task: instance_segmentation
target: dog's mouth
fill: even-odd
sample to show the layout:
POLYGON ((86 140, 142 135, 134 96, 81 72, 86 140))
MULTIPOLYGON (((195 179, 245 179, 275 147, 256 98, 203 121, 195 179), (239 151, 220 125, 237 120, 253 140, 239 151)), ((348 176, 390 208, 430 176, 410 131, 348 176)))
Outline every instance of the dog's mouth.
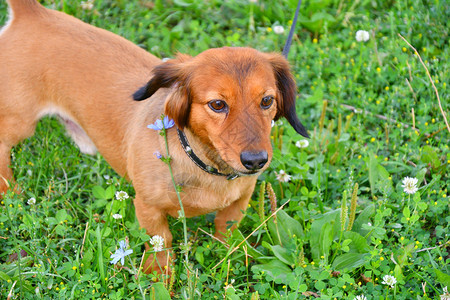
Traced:
POLYGON ((241 176, 253 176, 261 174, 261 171, 256 171, 240 172, 238 171, 235 173, 241 176))

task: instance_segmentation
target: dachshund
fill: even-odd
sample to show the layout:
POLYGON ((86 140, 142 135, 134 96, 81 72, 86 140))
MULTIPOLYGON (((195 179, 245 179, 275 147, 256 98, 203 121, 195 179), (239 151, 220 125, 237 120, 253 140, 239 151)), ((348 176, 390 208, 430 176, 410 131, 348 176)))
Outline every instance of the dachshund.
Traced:
MULTIPOLYGON (((108 31, 94 27, 64 13, 48 9, 34 0, 7 0, 9 7, 9 20, 0 32, 0 194, 14 187, 10 155, 11 148, 24 139, 33 135, 37 122, 45 115, 57 116, 81 151, 88 154, 100 153, 118 174, 130 180, 136 192, 134 203, 137 219, 150 236, 158 235, 164 238, 165 249, 170 249, 172 242, 167 216, 179 217, 180 206, 167 162, 169 155, 174 181, 181 189, 180 194, 186 217, 192 217, 216 211, 215 222, 216 236, 221 239, 240 222, 248 205, 258 177, 268 166, 272 157, 270 134, 272 121, 284 117, 299 134, 308 137, 307 131, 297 117, 295 103, 297 88, 287 60, 277 53, 263 53, 251 48, 228 47, 209 49, 193 57, 183 54, 164 62, 129 41, 108 31), (163 124, 166 137, 160 135, 163 124), (235 222, 229 229, 228 222, 235 222)), ((147 272, 158 271, 169 265, 170 250, 166 250, 149 255, 144 266, 147 272)))

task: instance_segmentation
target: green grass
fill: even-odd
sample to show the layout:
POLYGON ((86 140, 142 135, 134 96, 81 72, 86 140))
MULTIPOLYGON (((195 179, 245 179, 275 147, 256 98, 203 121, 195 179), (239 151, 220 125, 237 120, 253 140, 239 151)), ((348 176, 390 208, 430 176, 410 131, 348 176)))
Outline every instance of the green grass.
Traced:
MULTIPOLYGON (((449 249, 450 139, 432 87, 423 68, 414 53, 398 35, 402 35, 419 51, 438 89, 443 108, 449 119, 449 31, 450 5, 445 1, 362 1, 349 4, 345 1, 303 1, 301 22, 289 57, 300 93, 297 108, 300 118, 312 135, 307 148, 299 148, 294 145, 300 138, 284 119, 273 128, 274 157, 270 169, 261 176, 243 221, 225 246, 211 239, 205 232, 213 233, 213 215, 187 219, 190 267, 183 264, 180 246, 184 239, 181 220, 170 219, 177 258, 170 284, 164 285, 156 276, 138 273, 145 242, 149 238, 139 226, 134 214, 132 186, 116 174, 101 157, 80 154, 56 120, 46 118, 38 125, 35 136, 22 142, 12 150, 14 174, 23 193, 6 195, 0 205, 0 298, 15 297, 22 299, 123 299, 166 299, 169 291, 173 298, 208 299, 309 299, 313 293, 323 299, 351 299, 363 294, 369 299, 439 299, 445 286, 450 286, 449 249), (109 264, 111 255, 126 236, 134 252, 126 258, 124 269, 109 264), (273 187, 278 207, 286 204, 278 214, 276 223, 270 220, 242 243, 271 213, 269 196, 260 186, 264 183, 273 187), (418 178, 419 191, 412 195, 405 194, 401 185, 406 176, 418 178), (361 29, 374 33, 368 42, 358 43, 354 34, 361 29), (114 201, 114 191, 125 190, 131 197, 126 201, 114 201), (397 283, 393 289, 382 283, 384 275, 396 276, 397 283), (279 182, 276 176, 282 170, 293 177, 289 182, 279 182), (116 212, 124 216, 120 221, 111 217, 116 212), (37 200, 33 205, 26 204, 32 196, 37 200), (19 251, 26 256, 17 260, 19 251)), ((170 1, 116 1, 96 0, 92 11, 82 9, 78 1, 43 1, 46 6, 64 11, 92 24, 120 34, 160 57, 172 57, 177 51, 194 55, 210 47, 231 46, 250 46, 263 51, 281 51, 297 1, 259 1, 255 5, 245 0, 221 1, 174 0, 170 1), (286 29, 283 35, 274 34, 276 24, 286 29)), ((6 2, 0 1, 0 25, 6 21, 6 2)))

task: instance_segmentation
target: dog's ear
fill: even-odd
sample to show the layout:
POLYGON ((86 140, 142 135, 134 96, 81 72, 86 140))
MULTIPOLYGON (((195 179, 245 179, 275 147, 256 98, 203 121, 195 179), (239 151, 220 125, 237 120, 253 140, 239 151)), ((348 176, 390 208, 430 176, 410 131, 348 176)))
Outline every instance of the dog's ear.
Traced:
POLYGON ((143 86, 137 91, 133 94, 133 99, 137 101, 145 100, 150 97, 160 88, 166 88, 172 86, 175 82, 180 81, 183 74, 183 63, 192 58, 188 55, 178 54, 176 59, 171 59, 166 62, 156 66, 152 71, 153 77, 143 86))
POLYGON ((309 136, 307 131, 298 118, 296 112, 296 92, 297 88, 288 63, 286 59, 280 55, 275 53, 267 54, 269 62, 272 65, 277 83, 277 87, 280 94, 277 103, 277 113, 275 117, 275 121, 281 117, 285 117, 294 129, 301 135, 308 138, 309 136))
POLYGON ((191 56, 182 54, 178 54, 176 58, 170 60, 155 67, 152 72, 153 76, 148 83, 133 94, 133 99, 137 101, 145 100, 153 95, 158 89, 163 88, 175 87, 174 91, 167 98, 165 105, 165 114, 174 120, 177 126, 182 129, 186 126, 190 108, 189 70, 189 66, 185 63, 190 60, 191 56))

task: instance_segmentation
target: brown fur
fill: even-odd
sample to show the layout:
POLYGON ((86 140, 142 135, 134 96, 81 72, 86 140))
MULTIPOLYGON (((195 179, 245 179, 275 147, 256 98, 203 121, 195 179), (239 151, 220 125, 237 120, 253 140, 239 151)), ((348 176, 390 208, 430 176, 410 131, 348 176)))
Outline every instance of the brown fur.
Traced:
MULTIPOLYGON (((177 126, 185 132, 194 151, 206 163, 216 167, 223 173, 250 173, 241 163, 240 154, 245 151, 267 151, 269 163, 272 156, 270 138, 271 120, 285 116, 299 133, 307 135, 295 113, 295 84, 286 61, 279 54, 265 54, 249 48, 230 48, 210 49, 194 57, 182 55, 165 63, 121 37, 84 23, 68 15, 45 8, 33 0, 8 0, 13 16, 0 34, 0 177, 0 193, 6 191, 13 179, 10 167, 10 149, 20 141, 32 135, 39 119, 46 114, 59 115, 70 134, 83 152, 94 153, 98 150, 118 173, 132 181, 137 195, 134 202, 139 223, 150 234, 165 237, 166 247, 171 247, 172 238, 166 215, 177 217, 180 208, 172 184, 167 166, 153 155, 156 150, 165 155, 165 142, 158 132, 146 128, 164 113, 175 120, 177 126), (217 113, 208 108, 208 102, 215 99, 227 101, 229 113, 217 113), (275 103, 268 109, 260 108, 261 98, 269 95, 275 96, 275 103), (141 102, 133 101, 133 93, 136 100, 150 99, 141 102)), ((168 130, 169 147, 176 182, 183 186, 182 199, 187 217, 217 211, 215 222, 217 233, 226 233, 228 221, 240 221, 253 191, 257 177, 269 164, 247 176, 229 180, 224 177, 208 174, 196 166, 183 151, 174 128, 168 130)), ((160 252, 157 256, 162 266, 167 265, 167 252, 160 252)), ((154 263, 149 270, 158 269, 154 263)))

